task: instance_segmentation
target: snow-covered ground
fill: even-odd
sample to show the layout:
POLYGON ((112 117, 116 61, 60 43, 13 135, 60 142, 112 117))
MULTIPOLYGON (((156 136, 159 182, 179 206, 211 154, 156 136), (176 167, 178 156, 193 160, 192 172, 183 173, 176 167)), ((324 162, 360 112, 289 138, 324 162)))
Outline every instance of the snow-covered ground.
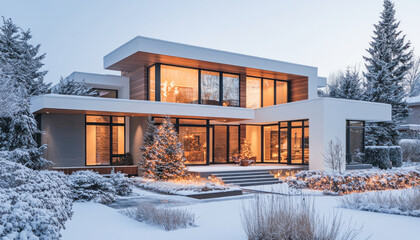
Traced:
MULTIPOLYGON (((240 213, 241 205, 246 201, 250 201, 254 194, 247 194, 242 196, 209 200, 197 200, 179 196, 162 195, 142 190, 136 190, 138 202, 154 202, 162 205, 181 208, 186 208, 196 214, 197 218, 196 222, 197 226, 173 231, 165 231, 157 227, 138 222, 120 214, 118 209, 113 208, 97 203, 74 203, 74 217, 66 223, 66 229, 62 232, 64 240, 69 239, 100 239, 104 240, 111 239, 145 239, 149 240, 158 239, 198 239, 202 240, 209 239, 247 239, 242 227, 240 213)), ((322 213, 327 215, 338 210, 342 215, 343 220, 363 225, 363 231, 362 238, 371 235, 371 239, 401 239, 410 240, 419 239, 420 218, 369 212, 339 208, 339 197, 331 196, 323 196, 314 191, 313 195, 317 209, 322 213)), ((252 187, 257 190, 280 192, 285 187, 281 185, 268 185, 261 187, 252 187)))

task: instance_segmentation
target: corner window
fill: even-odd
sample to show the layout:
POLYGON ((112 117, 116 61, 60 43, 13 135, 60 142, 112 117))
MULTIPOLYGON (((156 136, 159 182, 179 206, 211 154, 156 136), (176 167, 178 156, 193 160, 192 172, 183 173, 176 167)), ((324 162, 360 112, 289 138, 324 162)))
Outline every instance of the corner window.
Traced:
POLYGON ((86 165, 90 166, 95 165, 112 165, 117 159, 125 154, 125 117, 98 116, 88 115, 86 117, 86 165))

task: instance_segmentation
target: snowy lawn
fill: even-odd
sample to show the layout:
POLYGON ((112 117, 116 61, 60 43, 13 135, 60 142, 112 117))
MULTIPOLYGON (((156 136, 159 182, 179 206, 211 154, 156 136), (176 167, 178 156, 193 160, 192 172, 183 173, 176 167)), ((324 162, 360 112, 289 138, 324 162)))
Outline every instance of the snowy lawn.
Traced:
MULTIPOLYGON (((224 198, 216 200, 194 200, 185 197, 156 194, 144 191, 142 202, 152 197, 154 203, 158 199, 163 199, 180 203, 176 208, 185 208, 197 215, 196 227, 190 227, 173 231, 168 231, 136 221, 120 214, 118 209, 111 208, 97 203, 74 203, 74 217, 66 223, 66 229, 62 231, 63 239, 100 239, 104 240, 111 239, 192 239, 227 239, 231 240, 240 239, 247 239, 240 218, 241 207, 243 203, 249 201, 253 194, 249 194, 238 197, 224 198)), ((344 221, 351 221, 364 226, 361 238, 371 235, 371 239, 398 239, 411 240, 418 239, 419 234, 420 218, 388 214, 345 209, 339 207, 342 196, 323 196, 314 191, 313 196, 316 208, 323 214, 332 214, 334 210, 340 212, 344 221)), ((277 189, 279 185, 268 185, 260 188, 264 190, 277 189)), ((162 208, 166 206, 164 201, 159 203, 162 208)), ((175 204, 166 204, 172 208, 175 204)), ((142 194, 141 190, 136 192, 142 194)))

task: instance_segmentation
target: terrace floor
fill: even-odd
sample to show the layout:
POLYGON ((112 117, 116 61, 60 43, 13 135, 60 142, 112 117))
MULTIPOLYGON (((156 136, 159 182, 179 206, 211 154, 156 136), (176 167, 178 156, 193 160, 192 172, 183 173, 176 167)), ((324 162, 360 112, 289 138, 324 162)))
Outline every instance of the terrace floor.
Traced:
POLYGON ((230 164, 209 164, 211 165, 199 166, 189 166, 187 167, 189 172, 204 173, 209 173, 234 172, 249 171, 282 170, 307 170, 309 166, 307 165, 297 165, 275 164, 256 164, 248 166, 242 166, 230 164))

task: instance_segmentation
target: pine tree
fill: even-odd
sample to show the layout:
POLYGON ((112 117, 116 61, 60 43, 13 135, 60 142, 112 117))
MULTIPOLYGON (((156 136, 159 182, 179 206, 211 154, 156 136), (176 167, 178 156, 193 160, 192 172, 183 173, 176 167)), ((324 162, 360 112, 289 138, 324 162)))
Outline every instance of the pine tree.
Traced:
POLYGON ((175 128, 169 117, 166 117, 162 123, 158 128, 154 143, 156 150, 156 156, 154 164, 155 172, 154 170, 155 178, 165 180, 174 179, 187 176, 187 170, 185 166, 185 156, 175 128))
POLYGON ((251 145, 249 141, 247 139, 243 138, 242 140, 240 152, 240 159, 245 160, 250 160, 252 156, 251 145))
POLYGON ((1 111, 0 122, 0 151, 3 151, 2 154, 8 160, 20 163, 32 169, 42 169, 48 167, 52 162, 45 160, 42 156, 46 149, 46 145, 38 147, 34 137, 36 133, 39 133, 36 122, 33 115, 30 110, 30 102, 25 88, 15 85, 8 77, 8 75, 2 75, 3 72, 0 68, 0 102, 3 102, 2 108, 8 111, 1 111), (6 92, 11 93, 10 95, 4 94, 6 92))
POLYGON ((401 36, 401 31, 398 30, 399 24, 395 18, 395 13, 394 4, 389 0, 385 0, 383 5, 384 9, 381 14, 379 23, 373 26, 375 27, 373 39, 368 50, 369 56, 364 58, 366 62, 365 66, 367 70, 364 74, 366 81, 366 87, 365 100, 369 101, 392 104, 392 122, 388 123, 380 123, 368 124, 366 130, 367 145, 396 145, 400 136, 398 131, 398 127, 408 116, 409 111, 407 103, 404 100, 405 95, 403 83, 405 77, 408 71, 412 66, 412 51, 409 51, 410 46, 410 42, 405 43, 405 36, 401 36))
POLYGON ((328 86, 328 92, 327 96, 336 98, 349 99, 360 100, 363 98, 362 81, 359 73, 356 68, 352 68, 348 67, 344 73, 340 72, 334 83, 328 86))
POLYGON ((0 66, 13 66, 15 67, 2 70, 9 76, 16 86, 19 85, 24 86, 28 95, 31 96, 48 93, 51 83, 48 84, 44 83, 44 77, 48 71, 40 71, 43 65, 42 61, 45 57, 45 54, 38 55, 40 45, 33 46, 29 42, 32 38, 30 30, 25 31, 20 28, 9 19, 3 18, 3 24, 0 28, 0 66))
POLYGON ((157 135, 157 127, 156 127, 154 122, 150 116, 149 115, 147 125, 147 129, 143 136, 143 144, 140 148, 140 154, 139 169, 142 173, 144 177, 149 178, 155 178, 155 162, 157 149, 157 145, 155 145, 155 139, 157 135))
POLYGON ((61 77, 60 82, 51 89, 51 92, 57 94, 73 95, 84 96, 97 96, 97 91, 90 87, 85 83, 85 81, 80 82, 76 82, 75 80, 68 77, 65 78, 61 77))

